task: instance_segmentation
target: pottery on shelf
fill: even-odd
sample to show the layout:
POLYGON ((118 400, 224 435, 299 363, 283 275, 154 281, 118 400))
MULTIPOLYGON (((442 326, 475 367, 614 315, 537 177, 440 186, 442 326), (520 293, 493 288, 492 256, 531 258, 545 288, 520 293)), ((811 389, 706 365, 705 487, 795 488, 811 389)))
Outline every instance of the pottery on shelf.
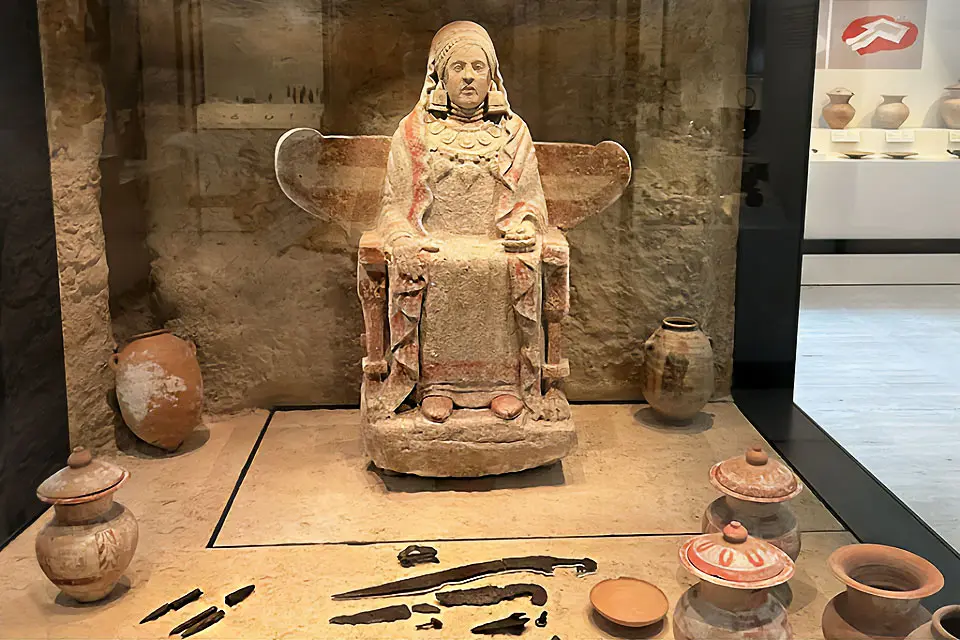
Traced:
POLYGON ((882 95, 883 102, 876 108, 873 119, 873 123, 876 128, 885 129, 898 129, 906 120, 910 113, 910 109, 903 101, 906 95, 882 95))
POLYGON ((822 116, 831 129, 844 129, 852 120, 856 112, 855 108, 849 103, 851 99, 855 94, 846 88, 838 87, 827 93, 830 101, 822 110, 822 116))
POLYGON ((930 562, 905 550, 877 544, 854 544, 842 547, 833 552, 829 558, 830 569, 848 588, 830 600, 822 615, 822 630, 826 640, 902 640, 920 626, 930 621, 931 615, 920 605, 920 600, 938 592, 944 585, 943 576, 930 562))
POLYGON ((618 625, 629 627, 642 627, 652 625, 665 617, 669 609, 669 602, 665 594, 655 585, 646 581, 628 577, 602 580, 591 589, 590 600, 594 608, 605 618, 618 625))
POLYGON ((907 159, 912 157, 918 155, 918 152, 896 151, 888 151, 883 154, 893 159, 907 159))
POLYGON ((725 526, 722 533, 705 534, 688 540, 680 549, 680 560, 685 569, 701 581, 682 595, 675 607, 673 617, 674 633, 676 640, 743 640, 749 638, 762 638, 766 640, 788 640, 793 636, 784 605, 769 590, 786 582, 794 575, 795 563, 777 547, 749 535, 747 529, 735 521, 725 526))
POLYGON ((136 436, 148 443, 169 451, 176 450, 201 421, 202 401, 202 381, 194 343, 180 339, 165 329, 137 335, 118 353, 112 357, 111 364, 116 374, 116 389, 118 401, 124 421, 136 436))
POLYGON ((114 502, 113 495, 130 475, 125 469, 105 461, 95 460, 87 449, 77 446, 68 458, 68 466, 50 476, 36 489, 39 499, 54 506, 54 518, 39 531, 36 540, 36 553, 39 564, 45 575, 66 594, 81 602, 92 602, 105 598, 114 588, 133 557, 138 541, 138 526, 134 515, 121 504, 114 502))
POLYGON ((945 88, 946 93, 941 103, 940 112, 942 118, 947 128, 952 129, 960 129, 960 82, 945 88))
POLYGON ((711 398, 714 390, 714 358, 710 340, 700 329, 696 320, 682 317, 668 317, 663 320, 660 327, 644 342, 645 357, 643 365, 643 396, 659 416, 669 421, 684 422, 693 419, 711 398))
POLYGON ((955 157, 960 158, 960 149, 948 149, 947 152, 955 157))
POLYGON ((714 465, 709 472, 710 481, 724 496, 714 501, 707 507, 702 520, 702 532, 707 533, 722 531, 725 525, 735 520, 741 522, 757 538, 766 541, 784 551, 791 559, 796 560, 801 550, 801 538, 797 519, 788 502, 802 491, 803 485, 794 473, 784 464, 771 458, 760 446, 750 448, 743 456, 737 456, 714 465))
POLYGON ((873 155, 874 152, 868 151, 846 151, 842 154, 851 159, 857 160, 865 158, 869 156, 873 155))
POLYGON ((960 605, 948 605, 939 609, 933 613, 932 619, 909 634, 906 640, 960 640, 960 605))

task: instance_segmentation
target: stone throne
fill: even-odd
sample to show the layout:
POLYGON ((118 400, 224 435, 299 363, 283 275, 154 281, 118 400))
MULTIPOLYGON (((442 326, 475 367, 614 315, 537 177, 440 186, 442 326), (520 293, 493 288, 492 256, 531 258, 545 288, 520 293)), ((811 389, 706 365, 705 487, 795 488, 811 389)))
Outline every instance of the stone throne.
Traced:
MULTIPOLYGON (((622 146, 610 140, 597 144, 537 143, 511 150, 510 161, 524 153, 525 181, 534 180, 531 191, 545 208, 532 246, 512 250, 511 235, 446 234, 438 224, 432 229, 419 224, 417 260, 423 272, 401 271, 386 212, 398 199, 397 190, 410 190, 402 204, 403 213, 420 205, 421 223, 435 210, 451 209, 454 224, 467 217, 458 201, 491 201, 491 190, 483 191, 483 170, 472 168, 497 159, 481 146, 504 134, 530 141, 525 124, 510 112, 502 129, 475 118, 456 132, 423 109, 415 111, 402 122, 396 136, 326 136, 308 127, 289 130, 277 143, 275 157, 277 178, 284 193, 299 207, 321 219, 338 223, 352 238, 359 235, 358 288, 364 319, 361 402, 362 440, 366 453, 380 469, 432 477, 471 477, 520 471, 556 462, 576 448, 576 433, 562 385, 570 367, 562 352, 561 321, 569 310, 569 247, 564 233, 618 200, 631 178, 630 158, 622 146), (460 145, 446 161, 440 177, 464 171, 468 176, 453 194, 417 188, 417 174, 436 168, 425 161, 416 167, 416 156, 436 152, 443 155, 459 134, 460 145), (422 400, 457 386, 441 417, 422 400), (504 387, 504 369, 513 370, 514 389, 490 401, 504 387), (402 163, 413 164, 413 189, 395 176, 412 170, 402 163), (522 405, 512 412, 495 403, 504 397, 522 405), (476 386, 489 371, 490 384, 476 386)), ((431 99, 429 89, 440 86, 435 68, 437 43, 464 35, 483 46, 494 75, 490 96, 507 103, 493 49, 485 30, 471 23, 452 23, 439 32, 432 48, 421 106, 431 99)), ((500 211, 509 209, 508 197, 522 188, 504 171, 500 211)), ((516 195, 513 210, 527 220, 527 202, 516 195)))

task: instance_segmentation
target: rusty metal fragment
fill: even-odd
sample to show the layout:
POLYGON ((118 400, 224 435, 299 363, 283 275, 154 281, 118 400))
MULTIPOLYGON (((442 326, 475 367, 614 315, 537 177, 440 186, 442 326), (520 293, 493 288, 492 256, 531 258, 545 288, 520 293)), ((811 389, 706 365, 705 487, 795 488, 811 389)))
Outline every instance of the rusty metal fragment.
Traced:
POLYGON ((398 554, 398 559, 402 567, 409 568, 419 564, 432 563, 439 563, 436 549, 428 546, 416 545, 410 545, 398 554))
POLYGON ((458 606, 486 606, 496 604, 500 602, 531 595, 531 603, 536 606, 543 606, 547 601, 547 592, 542 586, 535 584, 521 584, 511 584, 503 587, 493 586, 487 586, 478 588, 441 592, 436 595, 438 602, 443 606, 449 607, 458 606))
POLYGON ((589 558, 560 558, 548 556, 528 556, 507 558, 466 565, 338 594, 331 596, 335 600, 344 600, 429 593, 449 584, 459 584, 501 573, 525 571, 549 575, 553 575, 555 568, 570 567, 576 569, 578 576, 594 573, 597 569, 597 563, 589 558))
POLYGON ((526 624, 529 620, 525 613, 515 613, 505 618, 474 627, 471 632, 475 634, 494 635, 502 634, 519 635, 523 633, 526 624))
POLYGON ((329 620, 330 624, 350 625, 383 623, 409 619, 412 615, 410 608, 406 605, 395 605, 374 610, 366 611, 350 615, 343 615, 334 617, 329 620))

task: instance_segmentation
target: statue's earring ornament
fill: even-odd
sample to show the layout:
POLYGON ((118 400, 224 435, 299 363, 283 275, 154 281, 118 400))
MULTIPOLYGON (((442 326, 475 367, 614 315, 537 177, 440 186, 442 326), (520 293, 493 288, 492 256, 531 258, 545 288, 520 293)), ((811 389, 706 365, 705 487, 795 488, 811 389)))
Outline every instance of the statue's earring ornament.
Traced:
POLYGON ((442 81, 441 80, 431 94, 429 108, 430 111, 448 112, 448 94, 442 81))
POLYGON ((488 92, 487 101, 487 114, 490 115, 497 116, 506 115, 508 110, 507 103, 503 92, 495 89, 493 89, 488 92))

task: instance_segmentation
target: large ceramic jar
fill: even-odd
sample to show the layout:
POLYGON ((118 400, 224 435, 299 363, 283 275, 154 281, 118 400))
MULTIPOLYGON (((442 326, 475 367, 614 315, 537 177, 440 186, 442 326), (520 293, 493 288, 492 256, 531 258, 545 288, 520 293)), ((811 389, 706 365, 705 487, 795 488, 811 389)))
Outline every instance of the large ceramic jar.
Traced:
POLYGON ((943 576, 930 562, 905 550, 876 544, 855 544, 842 547, 833 552, 829 559, 830 569, 846 585, 847 589, 830 600, 822 615, 822 630, 826 640, 901 640, 932 618, 919 601, 938 592, 944 585, 943 576))
POLYGON ((934 612, 931 621, 916 629, 907 636, 907 640, 960 640, 960 605, 950 605, 941 608, 934 612))
POLYGON ((941 103, 940 110, 941 116, 947 128, 954 129, 960 129, 960 82, 945 88, 946 93, 941 103))
POLYGON ((852 120, 856 112, 855 108, 850 104, 850 100, 855 94, 851 91, 845 88, 838 87, 827 93, 830 101, 822 110, 822 116, 831 129, 844 129, 852 120))
POLYGON ((202 381, 194 343, 176 337, 167 330, 159 330, 135 336, 119 353, 114 355, 111 363, 116 373, 116 389, 118 401, 124 421, 134 434, 145 442, 169 451, 175 450, 201 421, 202 403, 202 381))
POLYGON ((711 398, 714 390, 714 359, 710 340, 700 329, 696 320, 680 317, 668 317, 663 320, 660 327, 644 343, 645 356, 643 368, 643 395, 657 414, 668 421, 684 422, 693 419, 711 398))
POLYGON ((94 460, 88 450, 78 446, 69 457, 68 466, 49 477, 38 487, 37 494, 41 501, 54 505, 54 518, 40 530, 36 540, 37 559, 45 575, 66 594, 81 602, 92 602, 106 597, 113 589, 132 559, 138 542, 138 525, 132 513, 122 505, 113 501, 113 495, 130 475, 126 470, 104 461, 94 460))
POLYGON ((674 635, 677 640, 742 640, 746 639, 785 640, 792 638, 792 632, 784 605, 770 593, 770 589, 788 581, 795 571, 794 563, 784 552, 768 543, 752 537, 740 523, 735 521, 725 526, 722 533, 705 534, 691 539, 680 548, 680 560, 685 569, 701 581, 685 592, 677 602, 673 615, 674 635))
POLYGON ((734 520, 741 522, 753 536, 766 541, 781 549, 795 561, 802 547, 797 519, 788 502, 802 491, 803 486, 795 474, 784 464, 770 458, 760 446, 754 446, 742 456, 734 457, 714 465, 709 472, 711 484, 725 495, 708 505, 702 520, 702 531, 706 533, 722 531, 724 526, 734 520))
POLYGON ((875 109, 873 121, 875 127, 882 129, 898 129, 906 120, 910 113, 910 109, 903 101, 906 95, 882 95, 883 102, 875 109))

